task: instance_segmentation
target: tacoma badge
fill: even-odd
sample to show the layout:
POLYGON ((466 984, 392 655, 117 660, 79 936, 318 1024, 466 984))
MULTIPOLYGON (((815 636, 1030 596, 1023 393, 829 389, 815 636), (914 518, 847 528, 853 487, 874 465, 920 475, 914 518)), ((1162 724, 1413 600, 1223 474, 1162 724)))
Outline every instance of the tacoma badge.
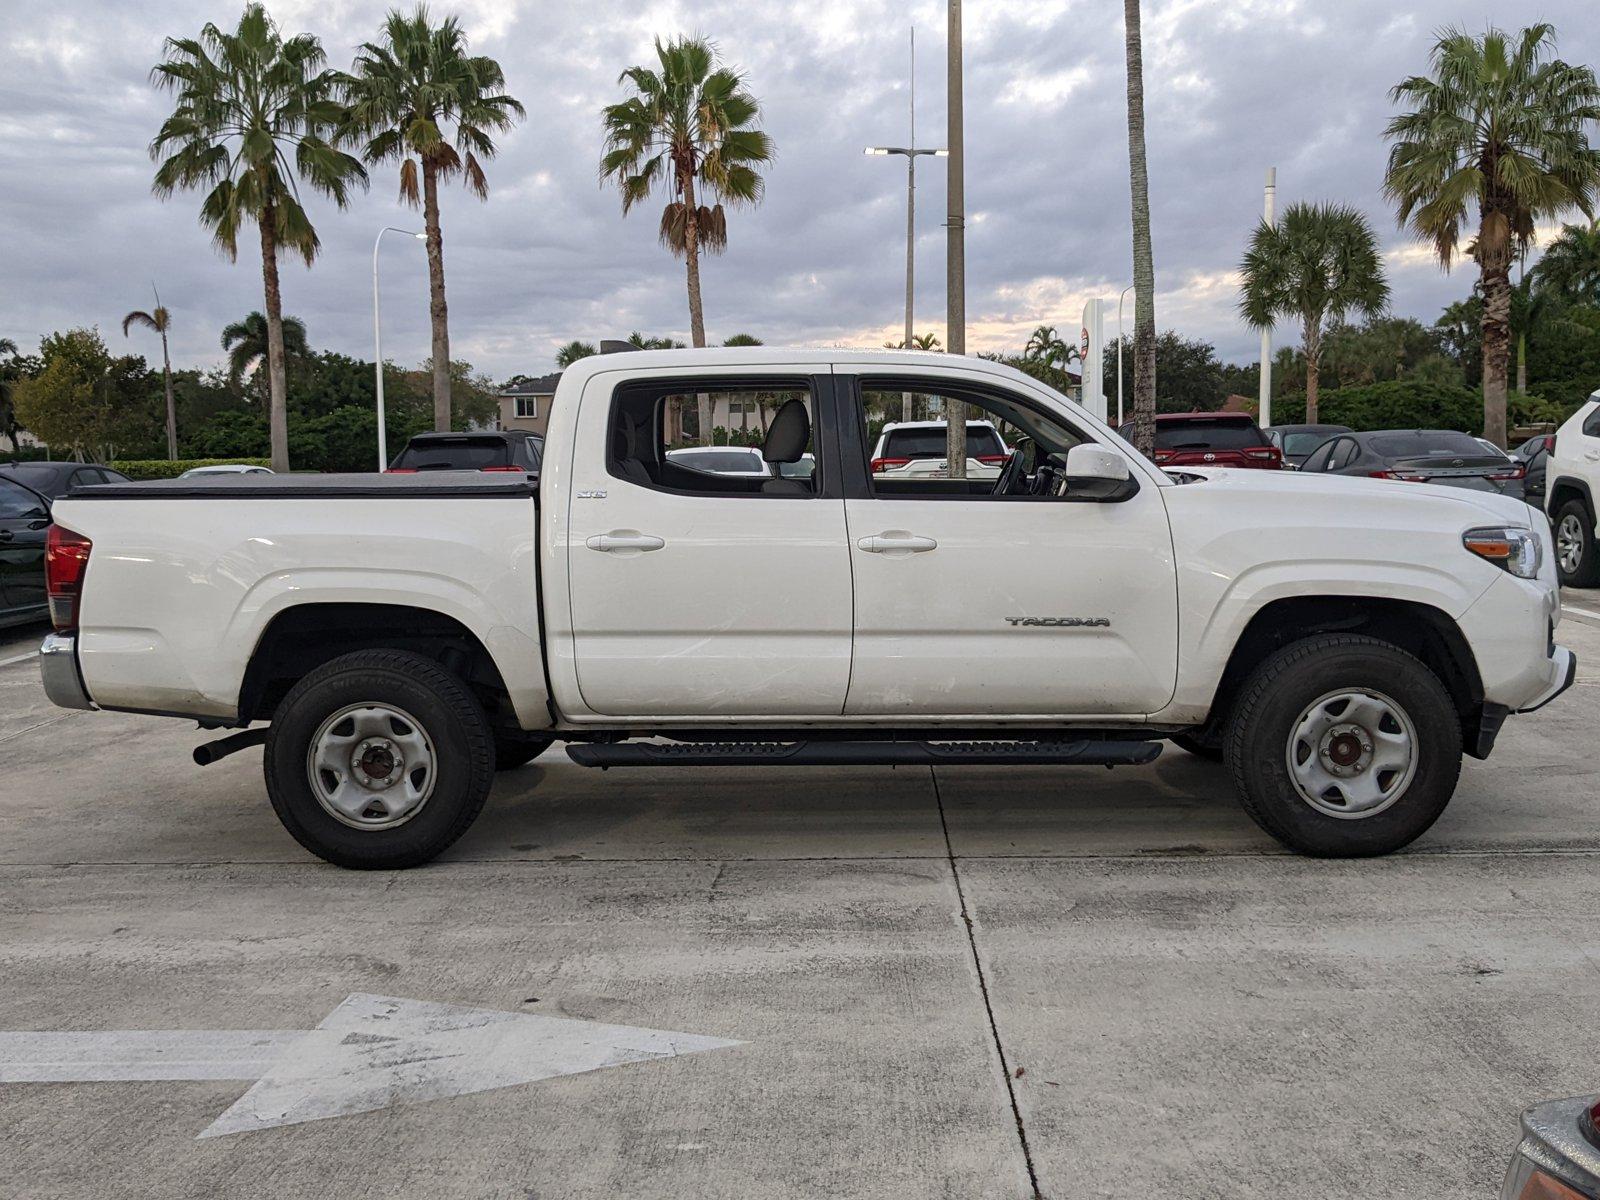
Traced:
POLYGON ((1109 618, 1101 617, 1006 617, 1007 622, 1012 626, 1070 628, 1108 627, 1111 623, 1109 618))

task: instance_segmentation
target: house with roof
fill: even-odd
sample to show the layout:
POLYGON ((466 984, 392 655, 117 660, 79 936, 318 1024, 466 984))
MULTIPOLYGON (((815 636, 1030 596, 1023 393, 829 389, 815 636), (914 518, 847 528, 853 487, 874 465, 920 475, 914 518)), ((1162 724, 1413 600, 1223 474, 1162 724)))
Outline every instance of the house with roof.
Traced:
POLYGON ((561 376, 560 371, 537 378, 520 377, 497 394, 498 412, 497 427, 504 430, 517 430, 544 435, 548 424, 550 408, 561 376))

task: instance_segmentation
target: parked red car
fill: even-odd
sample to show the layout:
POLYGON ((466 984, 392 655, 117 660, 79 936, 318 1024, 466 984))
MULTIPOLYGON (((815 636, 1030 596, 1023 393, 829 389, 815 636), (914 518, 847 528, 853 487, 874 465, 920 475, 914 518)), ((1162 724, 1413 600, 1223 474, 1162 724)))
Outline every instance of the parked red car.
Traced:
MULTIPOLYGON (((1224 467, 1281 470, 1283 465, 1282 451, 1271 442, 1247 413, 1192 412, 1156 415, 1154 461, 1160 467, 1224 467)), ((1117 430, 1125 439, 1132 440, 1133 426, 1130 421, 1117 430)))

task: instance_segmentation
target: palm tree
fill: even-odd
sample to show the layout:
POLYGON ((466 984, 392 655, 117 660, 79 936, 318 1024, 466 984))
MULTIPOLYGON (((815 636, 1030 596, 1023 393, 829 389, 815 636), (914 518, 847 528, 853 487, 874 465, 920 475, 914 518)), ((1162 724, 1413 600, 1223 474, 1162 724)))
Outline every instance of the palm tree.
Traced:
POLYGON ((638 331, 632 331, 625 340, 633 346, 639 349, 667 349, 684 348, 685 344, 681 341, 669 337, 646 335, 638 331))
POLYGON ((1484 436, 1502 446, 1506 445, 1506 404, 1511 302, 1510 267, 1532 241, 1536 220, 1576 208, 1593 220, 1593 195, 1600 182, 1600 150, 1590 144, 1586 124, 1600 119, 1600 87, 1592 70, 1553 59, 1554 29, 1540 22, 1512 37, 1492 27, 1479 37, 1454 28, 1443 32, 1432 49, 1431 75, 1410 77, 1390 91, 1393 100, 1410 108, 1390 121, 1385 135, 1393 141, 1383 190, 1396 206, 1401 223, 1429 242, 1446 270, 1456 254, 1472 208, 1477 208, 1477 231, 1465 250, 1478 263, 1484 306, 1482 321, 1484 436))
POLYGON ((1276 226, 1261 221, 1254 230, 1240 271, 1243 278, 1239 311, 1246 322, 1258 329, 1270 328, 1280 316, 1300 320, 1306 371, 1306 422, 1317 422, 1319 375, 1324 324, 1329 319, 1340 323, 1353 313, 1370 317, 1384 310, 1389 292, 1371 225, 1357 209, 1342 205, 1297 203, 1289 206, 1276 226))
POLYGON ((562 346, 555 355, 555 362, 558 368, 565 369, 581 359, 596 355, 598 351, 595 345, 579 340, 573 340, 562 346))
POLYGON ((723 347, 751 347, 764 345, 763 340, 747 333, 738 333, 726 338, 723 343, 723 347))
POLYGON ((1064 370, 1073 360, 1081 358, 1079 346, 1067 342, 1059 336, 1055 327, 1041 325, 1031 334, 1024 350, 1024 358, 1043 364, 1048 368, 1064 370))
POLYGON ((1148 456, 1153 454, 1156 401, 1156 341, 1153 252, 1151 236, 1148 173, 1146 156, 1140 0, 1124 0, 1128 127, 1135 304, 1133 346, 1133 386, 1132 409, 1135 447, 1148 456))
POLYGON ((362 158, 373 165, 392 160, 400 161, 400 198, 412 207, 422 206, 429 268, 434 429, 449 432, 452 418, 449 341, 438 187, 459 174, 478 199, 487 199, 488 186, 482 163, 498 153, 491 134, 508 131, 526 110, 506 92, 503 68, 492 58, 468 55, 466 37, 454 16, 435 26, 425 5, 419 5, 410 16, 391 10, 379 42, 362 44, 350 75, 342 80, 349 109, 340 136, 361 145, 362 158))
POLYGON ((168 340, 168 332, 171 324, 170 311, 160 304, 158 290, 155 294, 156 304, 152 311, 135 310, 125 315, 122 326, 125 337, 129 336, 131 326, 138 325, 152 330, 160 334, 163 352, 163 377, 165 400, 167 447, 169 461, 177 459, 177 440, 175 406, 168 340))
POLYGON ((152 188, 164 199, 178 190, 209 188, 201 207, 201 223, 211 230, 217 247, 236 260, 240 227, 254 221, 260 233, 267 330, 271 460, 275 471, 288 471, 287 415, 281 296, 277 262, 280 251, 297 251, 309 267, 318 252, 320 241, 300 199, 297 178, 345 208, 353 184, 365 185, 367 175, 358 160, 337 150, 329 140, 343 111, 337 96, 338 75, 324 68, 325 56, 318 39, 308 33, 284 39, 259 3, 249 3, 232 34, 208 23, 196 39, 167 39, 165 60, 152 71, 153 83, 176 94, 176 106, 151 143, 150 153, 159 163, 152 188))
POLYGON ((1564 224, 1560 234, 1552 241, 1528 276, 1536 293, 1547 294, 1564 302, 1600 306, 1600 221, 1592 221, 1587 225, 1564 224))
MULTIPOLYGON (((229 353, 229 381, 237 389, 246 376, 252 373, 263 359, 270 361, 269 321, 258 311, 252 311, 243 320, 231 323, 224 328, 221 335, 221 347, 229 353)), ((307 357, 309 353, 305 323, 296 317, 285 316, 280 319, 280 340, 282 360, 307 357)))
MULTIPOLYGON (((669 198, 660 220, 660 239, 674 255, 685 258, 692 344, 698 348, 706 345, 700 275, 700 254, 720 252, 728 243, 725 205, 758 204, 765 186, 758 169, 772 162, 774 148, 766 133, 753 126, 759 115, 759 102, 746 89, 743 75, 718 63, 715 47, 703 39, 679 38, 665 45, 656 40, 659 71, 638 65, 623 72, 618 82, 631 84, 633 95, 602 110, 605 139, 600 178, 615 181, 621 193, 624 215, 663 186, 669 198)), ((698 400, 703 439, 710 439, 710 396, 698 400)))

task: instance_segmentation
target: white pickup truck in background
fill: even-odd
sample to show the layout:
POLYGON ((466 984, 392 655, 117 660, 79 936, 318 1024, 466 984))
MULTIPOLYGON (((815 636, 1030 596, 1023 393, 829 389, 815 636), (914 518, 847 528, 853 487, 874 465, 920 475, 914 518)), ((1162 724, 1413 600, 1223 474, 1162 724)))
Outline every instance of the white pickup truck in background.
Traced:
POLYGON ((1455 789, 1463 753, 1486 756, 1505 717, 1543 705, 1571 684, 1576 662, 1554 639, 1560 608, 1549 528, 1525 504, 1492 495, 1389 482, 1253 471, 1162 472, 1080 408, 1035 380, 994 362, 942 355, 761 348, 629 353, 585 359, 566 370, 553 403, 541 473, 241 477, 101 486, 59 501, 49 539, 48 589, 56 628, 41 659, 56 704, 178 716, 237 732, 196 750, 199 762, 263 741, 267 793, 288 830, 311 852, 348 867, 392 868, 424 863, 458 839, 483 807, 493 776, 559 741, 587 766, 1035 763, 1120 765, 1150 761, 1164 740, 1227 763, 1246 810, 1293 850, 1320 855, 1377 855, 1407 844, 1435 821, 1455 789), (958 411, 995 424, 1011 449, 996 479, 903 478, 869 470, 875 434, 911 393, 924 411, 958 411), (763 452, 771 476, 699 472, 665 453, 673 415, 709 393, 771 414, 763 452))

